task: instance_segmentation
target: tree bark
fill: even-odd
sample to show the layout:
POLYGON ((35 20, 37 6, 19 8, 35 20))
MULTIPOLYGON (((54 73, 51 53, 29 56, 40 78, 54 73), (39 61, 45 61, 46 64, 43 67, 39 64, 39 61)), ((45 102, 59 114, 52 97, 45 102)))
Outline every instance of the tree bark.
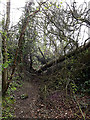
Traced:
POLYGON ((16 66, 17 60, 17 58, 19 54, 22 50, 23 37, 27 26, 28 26, 30 16, 32 16, 39 12, 40 10, 41 5, 44 4, 44 2, 41 4, 40 5, 39 9, 34 12, 31 14, 26 17, 28 18, 25 18, 25 22, 23 23, 25 23, 22 28, 20 35, 18 44, 18 48, 17 48, 15 56, 14 61, 12 68, 12 72, 7 84, 7 87, 6 92, 8 88, 14 74, 16 66))
POLYGON ((3 60, 3 64, 4 68, 3 66, 2 77, 2 91, 3 95, 6 90, 7 88, 7 79, 8 81, 7 71, 8 70, 6 65, 5 67, 5 64, 9 64, 6 62, 8 61, 7 48, 7 44, 8 32, 10 21, 10 0, 7 2, 6 11, 6 22, 4 30, 4 34, 2 36, 2 52, 3 60))
POLYGON ((46 64, 46 60, 44 55, 39 46, 38 48, 46 64))
MULTIPOLYGON (((13 65, 12 70, 11 76, 10 77, 8 81, 7 73, 7 69, 5 67, 3 71, 2 77, 3 91, 2 89, 3 93, 6 93, 7 90, 11 81, 15 71, 16 66, 17 58, 19 54, 22 50, 23 37, 27 26, 28 26, 30 16, 32 16, 39 12, 40 10, 41 5, 45 3, 46 2, 43 2, 38 5, 40 5, 38 10, 37 10, 31 14, 26 17, 28 18, 25 18, 25 22, 23 23, 25 23, 22 28, 21 33, 19 38, 18 47, 16 51, 16 52, 13 65)), ((6 33, 8 31, 10 20, 10 0, 7 2, 7 8, 6 12, 7 10, 7 15, 5 29, 6 33)), ((3 61, 5 59, 6 62, 7 60, 7 47, 6 40, 3 35, 3 39, 4 38, 2 43, 3 43, 2 47, 3 51, 2 53, 3 57, 3 61)), ((5 63, 4 61, 3 63, 5 63)))

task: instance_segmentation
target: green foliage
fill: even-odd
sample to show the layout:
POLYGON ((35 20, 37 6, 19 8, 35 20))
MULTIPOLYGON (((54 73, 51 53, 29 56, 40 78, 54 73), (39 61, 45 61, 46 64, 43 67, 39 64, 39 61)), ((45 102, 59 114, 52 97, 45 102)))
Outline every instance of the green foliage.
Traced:
MULTIPOLYGON (((89 53, 87 49, 86 51, 79 54, 77 55, 79 56, 73 56, 70 58, 66 58, 66 60, 62 63, 60 63, 60 66, 63 66, 59 68, 59 64, 56 68, 57 69, 52 71, 56 71, 54 72, 47 71, 47 75, 49 72, 50 76, 45 75, 47 76, 44 78, 43 79, 44 84, 48 85, 47 86, 47 91, 53 90, 57 90, 64 89, 66 90, 66 94, 71 93, 71 95, 78 93, 82 94, 89 93, 90 93, 90 73, 89 75, 90 71, 90 64, 88 59, 89 53)), ((43 94, 44 92, 44 86, 42 86, 43 88, 43 94)), ((55 67, 53 68, 54 69, 55 69, 55 67)))
POLYGON ((80 84, 79 89, 80 91, 81 89, 82 93, 89 93, 90 95, 90 80, 85 81, 83 84, 80 84))
POLYGON ((8 62, 4 62, 6 63, 2 64, 2 68, 7 68, 8 66, 8 62))
POLYGON ((18 81, 19 79, 19 76, 16 77, 12 79, 14 79, 13 82, 11 82, 9 87, 7 91, 7 94, 4 96, 3 96, 2 100, 3 98, 2 105, 2 109, 3 107, 2 114, 2 118, 8 120, 6 119, 10 119, 14 117, 14 111, 12 106, 13 106, 14 103, 15 105, 15 98, 13 97, 15 97, 13 93, 16 89, 17 91, 17 88, 22 86, 22 85, 21 81, 18 81), (17 80, 17 79, 18 79, 18 80, 17 80))
POLYGON ((22 94, 21 97, 22 100, 28 98, 28 94, 22 94))
POLYGON ((14 96, 6 96, 1 99, 3 99, 2 104, 2 109, 3 107, 2 114, 2 118, 8 119, 13 117, 14 110, 13 112, 12 106, 15 102, 14 96))
POLYGON ((12 87, 11 90, 14 91, 16 90, 16 87, 12 87))
POLYGON ((43 8, 47 10, 49 8, 45 7, 43 8))
POLYGON ((0 31, 3 37, 5 37, 7 40, 7 32, 5 30, 4 32, 0 31))
POLYGON ((14 104, 15 100, 14 102, 14 98, 13 100, 11 96, 10 97, 6 96, 7 97, 3 98, 2 107, 3 105, 2 116, 2 117, 8 119, 13 117, 13 112, 14 112, 11 105, 14 104))
POLYGON ((75 94, 77 92, 78 88, 75 84, 71 82, 70 85, 71 88, 73 93, 75 94))
POLYGON ((44 99, 44 103, 49 94, 48 89, 49 91, 48 86, 49 85, 44 85, 40 87, 40 97, 43 101, 44 99))
POLYGON ((2 85, 0 85, 0 92, 2 88, 2 85))

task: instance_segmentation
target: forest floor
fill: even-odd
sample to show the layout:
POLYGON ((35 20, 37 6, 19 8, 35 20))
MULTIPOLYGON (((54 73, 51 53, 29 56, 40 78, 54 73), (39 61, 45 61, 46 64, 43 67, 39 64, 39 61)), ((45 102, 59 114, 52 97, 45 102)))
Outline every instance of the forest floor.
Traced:
MULTIPOLYGON (((76 101, 74 101, 72 97, 69 94, 66 98, 66 92, 63 90, 57 91, 53 91, 47 98, 45 95, 43 100, 40 93, 40 89, 39 89, 42 83, 37 75, 31 78, 33 79, 27 80, 29 81, 24 80, 23 82, 23 86, 19 88, 16 88, 19 90, 14 91, 15 99, 14 109, 16 118, 55 118, 62 119, 66 118, 67 119, 72 118, 70 119, 76 118, 74 119, 81 118, 82 120, 82 115, 76 101)), ((89 97, 87 96, 82 96, 78 97, 76 96, 78 103, 82 103, 81 102, 86 105, 84 107, 84 104, 82 110, 84 115, 85 115, 89 120, 90 116, 88 111, 89 107, 87 103, 89 102, 89 97)))

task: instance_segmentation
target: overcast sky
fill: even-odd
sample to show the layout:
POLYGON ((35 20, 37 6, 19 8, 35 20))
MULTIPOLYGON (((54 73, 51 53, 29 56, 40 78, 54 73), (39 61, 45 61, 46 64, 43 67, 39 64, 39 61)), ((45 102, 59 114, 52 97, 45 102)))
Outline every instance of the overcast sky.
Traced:
MULTIPOLYGON (((10 22, 11 20, 11 25, 14 25, 18 23, 16 22, 18 22, 20 17, 22 14, 23 7, 25 6, 25 2, 30 1, 37 1, 35 0, 11 0, 11 12, 10 16, 11 14, 10 22)), ((8 0, 0 0, 0 13, 1 13, 5 13, 5 8, 6 10, 5 5, 6 7, 6 1, 8 0)), ((78 4, 79 5, 84 2, 84 1, 89 2, 90 0, 75 0, 78 4)), ((54 1, 61 1, 59 2, 63 1, 64 3, 64 1, 69 2, 67 3, 74 1, 72 0, 51 0, 54 1)), ((86 32, 85 37, 86 35, 85 40, 87 38, 88 34, 87 30, 88 32, 88 29, 86 29, 86 32)), ((84 33, 85 28, 83 26, 82 30, 84 33)), ((0 14, 0 19, 1 21, 1 16, 3 15, 0 14)), ((41 0, 36 0, 39 1, 43 1, 41 0)), ((42 0, 44 1, 46 0, 42 0)))
MULTIPOLYGON (((23 8, 21 8, 25 6, 25 2, 30 1, 37 1, 35 0, 11 0, 11 23, 14 24, 19 21, 19 19, 22 14, 22 12, 23 8), (18 9, 19 8, 21 9, 18 9)), ((3 4, 5 4, 7 0, 0 0, 0 12, 3 10, 5 10, 5 5, 3 4)), ((79 4, 85 1, 88 2, 90 1, 90 0, 77 0, 75 1, 79 4)), ((64 1, 65 1, 69 2, 74 0, 50 0, 53 1, 61 1, 59 2, 64 1)), ((39 1, 43 1, 41 0, 36 0, 39 1)), ((46 0, 42 0, 44 1, 46 0)))

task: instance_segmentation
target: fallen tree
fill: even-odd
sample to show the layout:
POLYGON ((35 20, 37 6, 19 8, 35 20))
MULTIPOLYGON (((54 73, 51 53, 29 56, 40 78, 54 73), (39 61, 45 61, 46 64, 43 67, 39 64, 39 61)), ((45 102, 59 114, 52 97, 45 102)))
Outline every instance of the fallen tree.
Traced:
POLYGON ((78 54, 81 52, 82 52, 89 48, 90 50, 90 43, 89 41, 86 45, 82 46, 81 46, 77 49, 73 50, 73 51, 68 53, 68 54, 61 56, 57 59, 53 60, 50 62, 41 67, 37 72, 37 73, 41 73, 46 70, 48 69, 46 68, 48 68, 55 65, 56 64, 60 63, 61 62, 62 62, 68 58, 69 58, 78 54))

